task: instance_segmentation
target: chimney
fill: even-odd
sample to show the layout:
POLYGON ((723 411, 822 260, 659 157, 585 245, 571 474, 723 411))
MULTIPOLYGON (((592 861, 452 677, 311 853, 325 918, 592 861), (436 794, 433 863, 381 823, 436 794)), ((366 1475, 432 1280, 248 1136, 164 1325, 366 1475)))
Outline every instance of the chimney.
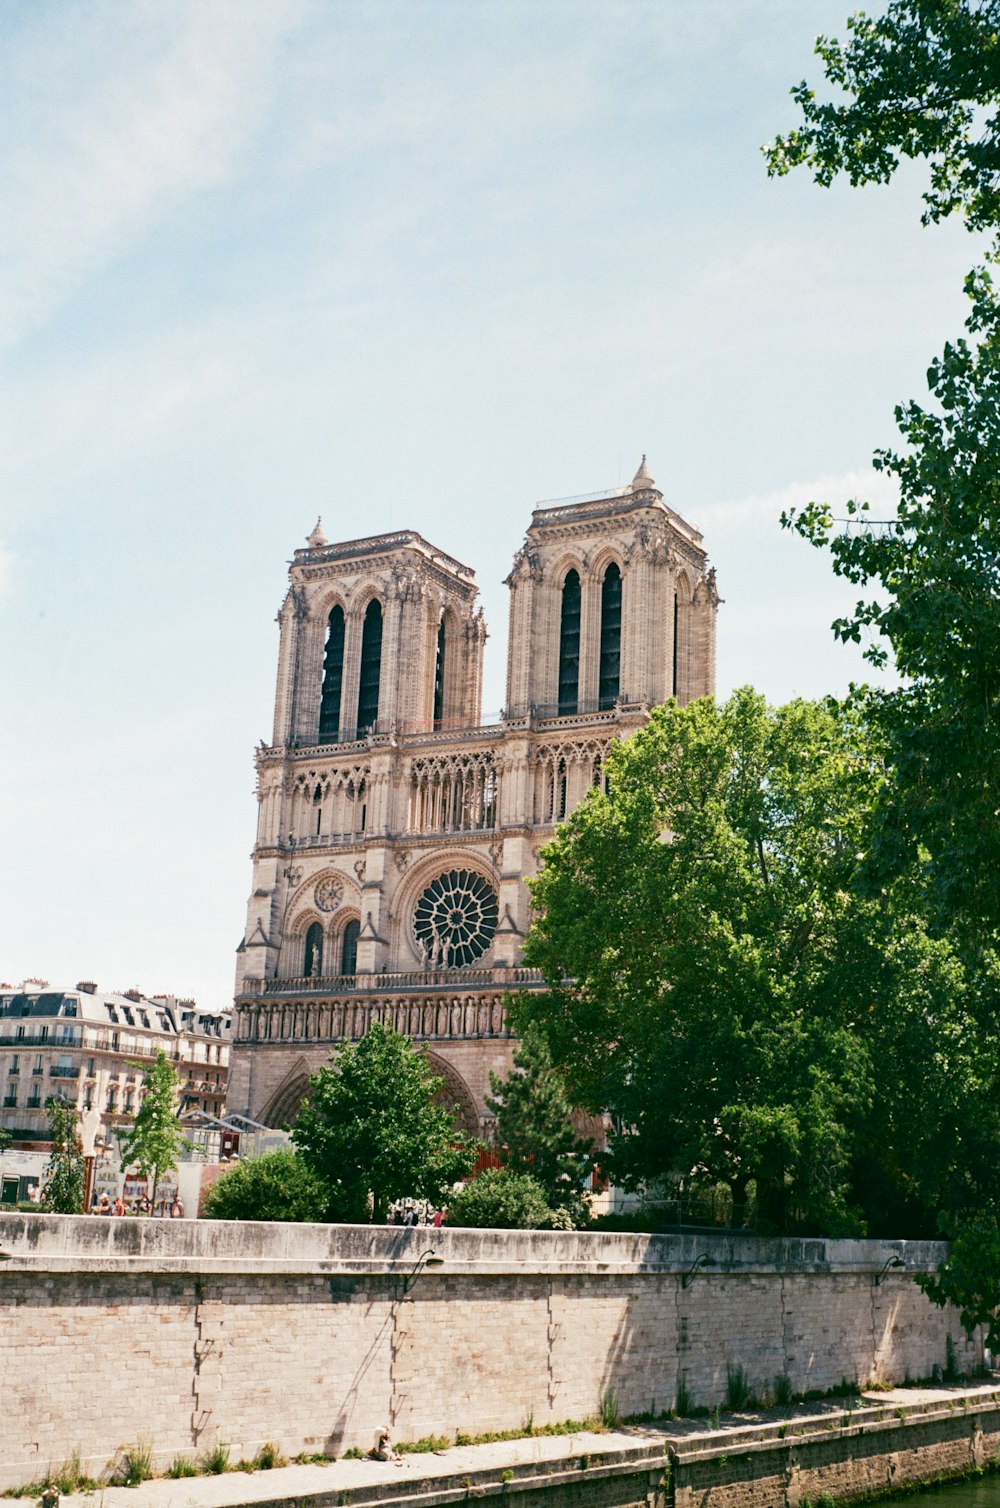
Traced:
POLYGON ((93 995, 97 990, 97 983, 93 981, 79 981, 75 987, 81 992, 93 995))
POLYGON ((141 1001, 143 997, 141 993, 138 989, 132 988, 123 992, 123 997, 131 1001, 136 1002, 141 1001))

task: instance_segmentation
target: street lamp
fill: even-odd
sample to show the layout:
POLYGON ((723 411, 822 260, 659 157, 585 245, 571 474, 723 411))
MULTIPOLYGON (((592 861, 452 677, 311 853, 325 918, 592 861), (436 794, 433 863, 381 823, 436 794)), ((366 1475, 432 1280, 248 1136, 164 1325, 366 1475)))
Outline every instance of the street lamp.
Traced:
POLYGON ((906 1263, 897 1255, 892 1255, 886 1261, 878 1274, 875 1275, 873 1282, 873 1287, 878 1287, 882 1285, 891 1270, 899 1268, 906 1268, 906 1263))
POLYGON ((429 1248, 420 1254, 413 1268, 404 1281, 403 1292, 404 1296, 408 1293, 425 1270, 432 1267, 440 1267, 444 1265, 444 1259, 436 1256, 434 1248, 429 1248))
POLYGON ((698 1272, 703 1268, 716 1265, 715 1260, 707 1253, 701 1253, 697 1257, 689 1270, 682 1276, 682 1288, 686 1289, 690 1286, 698 1272))

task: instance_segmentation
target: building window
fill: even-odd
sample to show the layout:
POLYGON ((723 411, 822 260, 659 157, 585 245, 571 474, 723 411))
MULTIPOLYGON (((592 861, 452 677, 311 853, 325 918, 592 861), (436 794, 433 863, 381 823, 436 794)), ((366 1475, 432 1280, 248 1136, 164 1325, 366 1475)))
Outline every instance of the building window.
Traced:
POLYGON ((581 590, 579 574, 574 570, 569 570, 564 582, 561 597, 561 607, 558 694, 558 715, 575 714, 578 709, 581 602, 581 590))
POLYGON ((357 971, 357 954, 360 929, 360 924, 358 920, 350 920, 345 927, 342 940, 341 955, 341 975, 354 975, 357 971))
POLYGON ((309 927, 305 935, 304 961, 303 974, 305 978, 313 978, 318 977, 322 974, 323 930, 320 922, 314 922, 309 927))
POLYGON ((33 1075, 37 1076, 43 1074, 43 1063, 42 1054, 37 1054, 35 1060, 33 1071, 33 1075))
POLYGON ((599 667, 599 709, 604 710, 613 707, 620 693, 620 658, 621 636, 622 586, 620 570, 613 562, 606 571, 602 585, 601 596, 600 658, 599 667))
POLYGON ((335 605, 329 615, 325 655, 318 737, 318 743, 336 743, 339 738, 345 635, 345 619, 343 609, 340 605, 335 605))
POLYGON ((362 637, 357 726, 359 734, 373 727, 378 721, 382 635, 383 626, 381 605, 376 598, 370 602, 365 614, 362 637))
POLYGON ((9 1070, 10 1075, 19 1075, 19 1054, 14 1054, 11 1059, 9 1070))
POLYGON ((416 941, 429 967, 461 967, 472 963, 490 947, 498 922, 498 903, 496 894, 488 882, 476 873, 466 870, 453 870, 439 876, 424 891, 417 903, 413 923, 416 941))
POLYGON ((435 668, 433 724, 435 728, 440 728, 443 718, 444 694, 445 646, 446 642, 444 618, 438 628, 435 668))

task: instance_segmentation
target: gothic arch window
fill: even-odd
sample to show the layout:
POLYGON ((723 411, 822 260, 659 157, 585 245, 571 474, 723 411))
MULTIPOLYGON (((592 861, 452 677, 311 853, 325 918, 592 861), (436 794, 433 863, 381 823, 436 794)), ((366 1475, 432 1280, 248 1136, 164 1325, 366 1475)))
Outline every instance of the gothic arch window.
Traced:
POLYGON ((318 735, 318 743, 334 743, 338 741, 340 720, 345 638, 345 620, 343 608, 339 604, 334 606, 329 614, 318 735))
POLYGON ((446 634, 445 618, 442 616, 437 635, 435 667, 433 721, 434 728, 440 728, 443 719, 444 704, 446 634))
POLYGON ((575 714, 578 710, 581 610, 581 590, 579 573, 571 568, 564 581, 561 596, 560 637, 558 685, 558 715, 575 714))
POLYGON ((599 666, 599 710, 612 708, 620 693, 621 624, 622 608, 622 582, 620 570, 616 563, 611 563, 606 570, 602 584, 601 591, 600 653, 599 666))
POLYGON ((306 931, 305 936, 303 964, 303 977, 308 978, 318 977, 322 974, 323 962, 323 931, 322 924, 318 922, 313 922, 306 931))
POLYGON ((372 728, 378 721, 383 620, 381 605, 377 598, 371 600, 365 613, 362 634, 357 725, 359 733, 372 728))
POLYGON ((561 821, 566 817, 567 808, 568 775, 566 762, 564 758, 560 758, 557 765, 553 815, 555 819, 561 821))
POLYGON ((356 919, 351 919, 346 925, 343 932, 341 944, 340 974, 349 976, 357 973, 357 955, 360 930, 360 922, 356 919))

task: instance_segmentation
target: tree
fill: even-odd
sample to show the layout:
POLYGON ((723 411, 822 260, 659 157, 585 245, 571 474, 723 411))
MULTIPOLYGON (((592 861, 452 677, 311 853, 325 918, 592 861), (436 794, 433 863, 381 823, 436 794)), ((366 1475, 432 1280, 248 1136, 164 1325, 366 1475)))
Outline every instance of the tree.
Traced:
POLYGON ((564 1209, 554 1210, 549 1203, 546 1191, 533 1175, 508 1168, 491 1168, 479 1175, 449 1200, 448 1221, 450 1226, 503 1229, 537 1229, 572 1228, 572 1219, 564 1209))
POLYGON ((931 183, 925 195, 925 222, 939 220, 956 211, 963 212, 970 230, 997 230, 1000 219, 1000 3, 996 0, 894 0, 880 18, 858 13, 847 19, 848 43, 820 36, 815 45, 828 83, 844 97, 838 103, 820 102, 805 81, 791 90, 805 122, 764 149, 771 175, 782 175, 800 164, 811 168, 818 183, 827 187, 838 174, 845 173, 853 185, 888 182, 904 157, 928 162, 931 183))
POLYGON ((259 1156, 245 1159, 223 1174, 206 1192, 201 1201, 201 1216, 211 1219, 271 1221, 314 1222, 324 1220, 326 1209, 326 1192, 322 1183, 306 1165, 300 1154, 290 1148, 282 1148, 259 1156))
POLYGON ((589 1211, 580 1187, 584 1177, 592 1170, 591 1143, 578 1137, 572 1123, 573 1110, 561 1075, 555 1070, 546 1041, 529 1023, 523 1032, 513 1060, 513 1071, 504 1079, 491 1072, 490 1081, 493 1097, 485 1102, 496 1117, 496 1141, 505 1163, 511 1170, 528 1172, 543 1190, 550 1207, 568 1209, 575 1224, 584 1223, 589 1211))
POLYGON ((346 1045, 327 1067, 311 1078, 308 1098, 293 1129, 292 1138, 307 1167, 320 1179, 327 1193, 329 1218, 349 1222, 383 1221, 391 1204, 401 1197, 424 1198, 438 1204, 449 1187, 468 1172, 475 1150, 454 1127, 452 1112, 434 1101, 443 1081, 434 1076, 425 1058, 413 1051, 411 1041, 378 1022, 359 1043, 346 1045))
POLYGON ((910 403, 896 412, 906 451, 877 453, 875 466, 899 479, 900 498, 896 519, 882 527, 867 526, 868 504, 849 503, 849 516, 862 527, 837 534, 829 507, 816 502, 787 520, 805 539, 829 549, 835 573, 879 596, 857 603, 853 615, 833 625, 839 637, 858 641, 873 632, 881 637, 864 651, 875 665, 885 663, 887 640, 904 683, 896 690, 867 692, 868 714, 882 729, 892 779, 883 789, 868 875, 876 888, 915 865, 928 876, 939 929, 956 927, 979 940, 1000 925, 1000 823, 1000 474, 1000 309, 988 278, 981 272, 968 280, 973 305, 968 327, 979 344, 963 340, 947 345, 927 376, 940 413, 910 403))
POLYGON ((86 1160, 83 1154, 79 1134, 79 1117, 75 1107, 64 1099, 55 1097, 46 1102, 51 1150, 46 1172, 42 1208, 50 1212, 64 1214, 80 1214, 84 1212, 83 1207, 86 1178, 86 1160))
POLYGON ((965 1025, 961 969, 946 942, 932 940, 905 896, 868 898, 853 889, 882 775, 879 739, 852 707, 800 702, 775 710, 745 689, 720 708, 707 701, 656 708, 647 727, 612 752, 608 795, 592 792, 544 852, 545 866, 531 887, 538 916, 525 952, 551 985, 546 995, 522 995, 517 1017, 538 1026, 575 1102, 614 1117, 609 1169, 625 1186, 652 1185, 674 1176, 700 1187, 726 1182, 740 1204, 754 1191, 763 1228, 810 1228, 832 1234, 861 1230, 881 1220, 867 1184, 891 1188, 898 1205, 905 1180, 939 1130, 919 1101, 923 1080, 945 1072, 941 1115, 963 1102, 946 1046, 965 1025), (896 1081, 883 1054, 892 1027, 907 1049, 908 1082, 896 1081))
POLYGON ((121 1142, 122 1167, 137 1162, 143 1177, 152 1177, 150 1200, 155 1201, 158 1182, 163 1175, 176 1167, 186 1143, 176 1110, 179 1094, 179 1077, 163 1050, 158 1049, 154 1064, 143 1073, 144 1098, 129 1133, 121 1142))

